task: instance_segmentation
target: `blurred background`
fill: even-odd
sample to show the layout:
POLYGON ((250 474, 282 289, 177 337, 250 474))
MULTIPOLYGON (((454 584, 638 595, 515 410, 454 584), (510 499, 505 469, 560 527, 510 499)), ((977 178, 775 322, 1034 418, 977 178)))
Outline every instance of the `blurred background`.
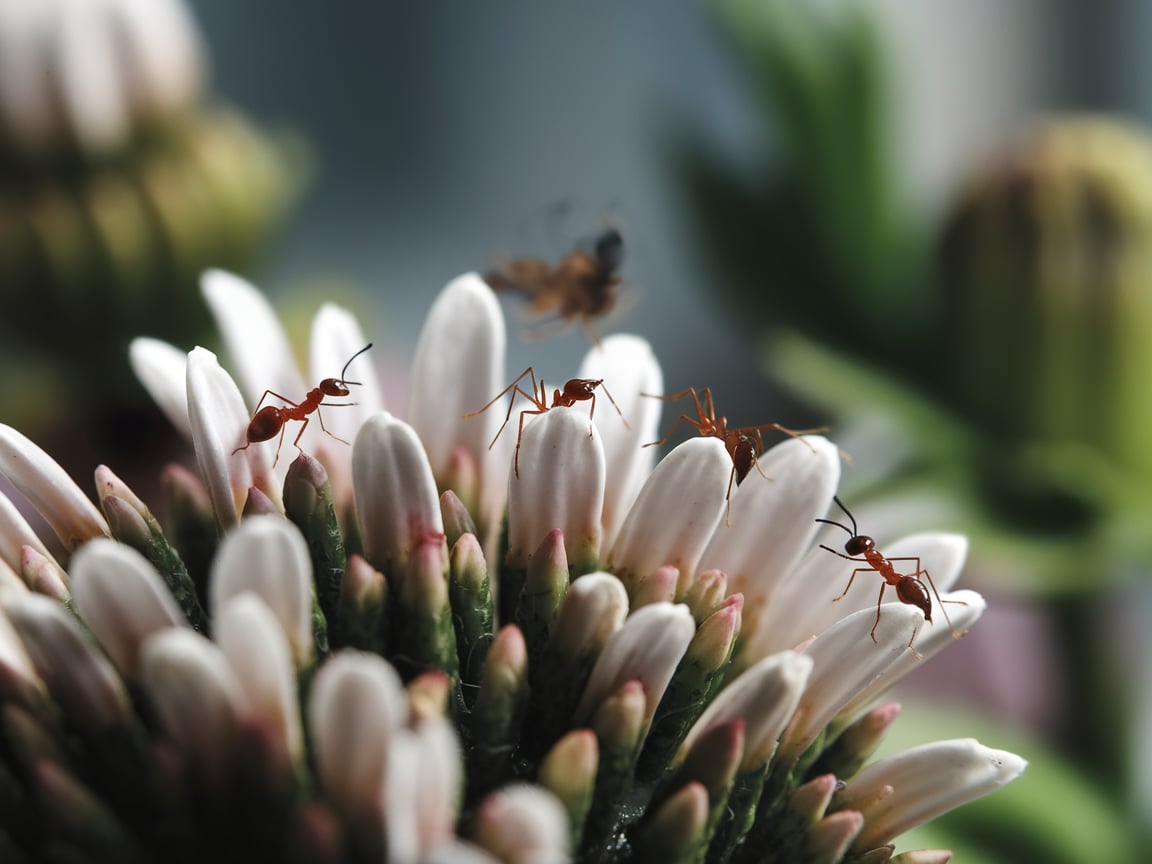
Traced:
MULTIPOLYGON (((535 4, 498 0, 429 4, 188 0, 193 47, 155 51, 135 71, 181 65, 167 96, 126 111, 121 139, 99 124, 99 64, 66 69, 61 122, 13 93, 11 68, 30 55, 29 25, 0 0, 0 157, 0 285, 8 302, 2 353, 4 419, 43 441, 69 440, 80 470, 161 432, 122 362, 128 338, 145 333, 189 345, 212 340, 193 280, 203 265, 239 269, 267 291, 302 338, 307 318, 324 298, 357 310, 381 367, 404 370, 431 299, 450 278, 512 254, 558 259, 611 224, 624 235, 623 291, 597 333, 631 330, 652 341, 669 391, 708 386, 733 424, 827 425, 852 458, 841 491, 865 529, 882 541, 921 528, 965 531, 973 540, 966 582, 991 598, 981 626, 900 691, 906 710, 894 746, 965 734, 1023 754, 1033 764, 1022 780, 904 844, 950 846, 962 861, 1137 861, 1152 828, 1152 531, 1152 393, 1152 54, 1152 6, 1140 2, 868 0, 535 4)), ((540 344, 512 323, 509 376, 529 364, 553 383, 571 377, 589 343, 580 325, 540 344)), ((84 45, 94 31, 75 24, 63 45, 84 45)), ((403 405, 403 375, 394 374, 390 404, 403 405)))

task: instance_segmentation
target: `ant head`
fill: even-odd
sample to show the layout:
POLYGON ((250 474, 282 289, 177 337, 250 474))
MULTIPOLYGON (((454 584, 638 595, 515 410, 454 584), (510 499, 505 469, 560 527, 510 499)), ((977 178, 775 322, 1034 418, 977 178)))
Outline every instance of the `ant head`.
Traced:
POLYGON ((562 396, 565 400, 578 401, 586 401, 592 398, 594 390, 603 383, 603 379, 570 379, 565 383, 562 396))
POLYGON ((619 231, 614 228, 608 228, 596 238, 594 245, 594 255, 600 266, 604 271, 609 272, 615 271, 621 266, 624 252, 623 240, 619 231))
POLYGON ((365 347, 353 354, 346 363, 339 378, 329 378, 322 380, 318 386, 325 395, 336 397, 348 396, 350 392, 348 385, 361 386, 361 382, 346 380, 347 369, 356 358, 373 347, 373 343, 368 343, 365 347))
POLYGON ((903 603, 915 606, 923 612, 925 619, 928 623, 932 623, 931 601, 927 590, 920 580, 911 576, 902 576, 896 586, 897 598, 903 603))
POLYGON ((853 535, 845 544, 845 550, 849 555, 856 556, 863 555, 875 548, 875 542, 872 537, 865 535, 853 535))

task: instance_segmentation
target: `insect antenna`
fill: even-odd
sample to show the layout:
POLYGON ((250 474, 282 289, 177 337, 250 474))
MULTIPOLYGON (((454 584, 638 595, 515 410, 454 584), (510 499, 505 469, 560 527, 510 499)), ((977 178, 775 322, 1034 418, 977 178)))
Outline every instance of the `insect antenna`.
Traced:
POLYGON ((345 378, 347 370, 353 361, 359 356, 373 347, 373 343, 371 342, 351 356, 343 369, 339 380, 344 384, 353 384, 360 386, 362 382, 350 381, 345 378))
POLYGON ((858 531, 856 521, 854 517, 837 496, 833 496, 834 501, 850 520, 852 527, 850 528, 837 521, 822 518, 818 518, 814 521, 840 527, 854 537, 858 535, 858 531))

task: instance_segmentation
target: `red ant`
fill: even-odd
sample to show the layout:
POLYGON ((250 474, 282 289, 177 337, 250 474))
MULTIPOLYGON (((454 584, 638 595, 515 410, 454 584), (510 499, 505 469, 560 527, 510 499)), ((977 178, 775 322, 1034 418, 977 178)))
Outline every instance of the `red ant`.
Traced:
POLYGON ((517 440, 514 455, 514 472, 518 479, 518 455, 526 416, 542 414, 555 407, 572 407, 577 401, 590 401, 589 425, 589 437, 592 437, 592 420, 595 408, 597 387, 601 387, 627 428, 630 427, 602 379, 569 379, 562 389, 554 389, 551 406, 547 402, 547 391, 543 379, 537 382, 533 367, 529 366, 510 384, 478 410, 464 415, 465 419, 481 414, 510 391, 514 391, 505 419, 489 446, 490 450, 510 420, 515 401, 515 395, 520 394, 531 402, 534 407, 520 411, 517 440), (531 392, 525 391, 519 384, 525 376, 530 376, 532 381, 531 392))
POLYGON ((501 262, 499 268, 485 274, 485 280, 495 292, 516 291, 528 299, 530 313, 537 316, 553 314, 565 323, 580 319, 591 342, 599 344, 592 326, 592 320, 606 315, 616 306, 617 290, 622 282, 619 272, 624 252, 623 240, 619 230, 611 227, 604 230, 594 241, 591 249, 577 249, 564 257, 554 266, 539 258, 508 259, 501 262))
POLYGON ((695 428, 701 437, 714 437, 722 440, 733 464, 725 500, 729 502, 733 482, 739 485, 754 467, 767 480, 759 464, 759 457, 763 454, 765 447, 762 436, 764 431, 777 431, 803 441, 802 435, 827 431, 825 427, 803 430, 793 430, 776 423, 736 428, 728 428, 726 416, 716 416, 710 387, 703 389, 704 400, 702 404, 695 388, 690 388, 671 395, 641 394, 666 401, 676 401, 691 395, 697 414, 696 419, 684 414, 679 415, 664 437, 658 441, 650 442, 644 446, 660 446, 667 442, 682 420, 695 428))
POLYGON ((356 403, 330 403, 322 401, 326 397, 346 397, 350 393, 348 385, 358 385, 362 382, 350 381, 345 378, 347 370, 353 361, 372 347, 371 342, 352 356, 345 365, 339 378, 327 378, 322 380, 317 387, 311 389, 299 404, 282 395, 270 390, 265 391, 246 430, 246 443, 233 451, 233 455, 248 448, 251 444, 267 441, 279 433, 280 439, 273 465, 278 461, 286 423, 290 421, 303 421, 293 444, 302 452, 299 442, 311 419, 308 415, 315 412, 323 431, 336 440, 346 444, 350 443, 330 432, 324 425, 320 407, 347 407, 356 403), (269 395, 286 402, 288 407, 268 406, 260 407, 269 395))
MULTIPOLYGON (((833 520, 818 518, 818 522, 840 527, 851 535, 844 546, 846 555, 824 544, 819 544, 821 548, 850 561, 865 562, 867 566, 856 568, 852 573, 846 588, 833 602, 838 602, 847 594, 858 572, 876 571, 883 579, 877 603, 876 620, 870 633, 872 640, 876 642, 875 632, 880 620, 881 606, 886 589, 890 585, 895 587, 899 602, 920 608, 928 624, 932 622, 932 609, 930 596, 926 587, 919 577, 926 579, 954 638, 959 640, 969 631, 957 632, 944 607, 945 603, 967 604, 962 601, 943 601, 928 571, 922 567, 920 558, 915 556, 887 558, 877 549, 873 537, 859 534, 855 518, 835 495, 833 499, 851 522, 851 528, 833 520), (916 571, 907 575, 896 573, 894 561, 915 561, 916 571)), ((912 633, 908 646, 919 659, 921 655, 912 646, 918 627, 912 633)))

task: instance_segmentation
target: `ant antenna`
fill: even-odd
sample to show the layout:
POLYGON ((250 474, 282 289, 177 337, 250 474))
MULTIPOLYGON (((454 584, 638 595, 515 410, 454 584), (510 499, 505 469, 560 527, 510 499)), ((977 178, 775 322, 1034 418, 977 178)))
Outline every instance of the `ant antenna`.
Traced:
POLYGON ((846 531, 853 537, 858 535, 857 523, 854 517, 837 496, 833 496, 834 501, 850 520, 852 525, 851 529, 839 522, 828 519, 818 518, 814 521, 839 527, 846 531))
POLYGON ((351 356, 343 369, 339 380, 345 384, 354 384, 360 386, 361 382, 349 381, 344 377, 353 360, 373 347, 373 343, 371 342, 351 356))

